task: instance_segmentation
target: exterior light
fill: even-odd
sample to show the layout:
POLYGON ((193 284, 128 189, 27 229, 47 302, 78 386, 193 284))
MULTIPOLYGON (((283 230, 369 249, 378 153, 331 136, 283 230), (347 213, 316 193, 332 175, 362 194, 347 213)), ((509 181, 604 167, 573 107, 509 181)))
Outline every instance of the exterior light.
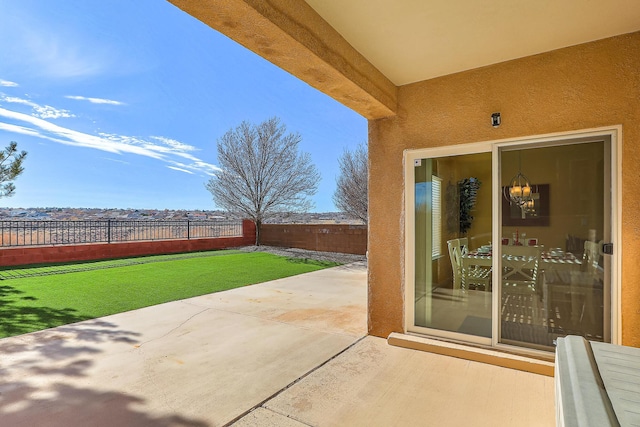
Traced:
POLYGON ((491 122, 493 127, 497 127, 500 126, 501 122, 501 114, 498 112, 491 114, 491 122))

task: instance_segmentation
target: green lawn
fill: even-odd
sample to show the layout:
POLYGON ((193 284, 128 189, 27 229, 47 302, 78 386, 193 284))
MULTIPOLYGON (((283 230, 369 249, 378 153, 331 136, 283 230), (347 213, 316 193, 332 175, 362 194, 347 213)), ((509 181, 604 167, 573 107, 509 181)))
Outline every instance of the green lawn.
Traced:
POLYGON ((215 253, 211 256, 149 263, 88 271, 4 280, 0 281, 0 337, 12 336, 88 319, 99 317, 157 304, 239 287, 326 268, 338 264, 305 260, 296 260, 260 252, 242 253, 232 252, 228 254, 215 253))

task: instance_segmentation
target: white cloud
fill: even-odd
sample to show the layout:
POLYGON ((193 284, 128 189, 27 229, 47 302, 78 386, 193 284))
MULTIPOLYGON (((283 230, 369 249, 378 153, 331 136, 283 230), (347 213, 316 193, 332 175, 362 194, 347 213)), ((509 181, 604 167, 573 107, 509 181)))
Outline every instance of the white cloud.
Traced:
POLYGON ((1 79, 0 80, 0 86, 7 87, 15 87, 19 86, 18 83, 13 82, 1 79))
POLYGON ((215 172, 219 172, 223 170, 222 169, 212 164, 201 161, 196 161, 194 165, 195 165, 195 167, 204 171, 207 175, 214 176, 215 172))
MULTIPOLYGON (((0 107, 0 117, 21 124, 0 122, 0 130, 36 137, 67 145, 95 149, 116 154, 134 154, 159 160, 170 164, 169 168, 190 174, 203 173, 212 176, 214 171, 220 170, 217 166, 203 161, 189 152, 198 150, 197 148, 173 139, 157 136, 147 139, 123 135, 102 133, 93 135, 60 126, 36 116, 13 111, 0 107), (186 159, 191 162, 178 161, 178 159, 186 159), (154 141, 162 142, 162 144, 154 143, 154 141)), ((18 103, 29 105, 29 101, 16 99, 18 103)))
POLYGON ((150 138, 161 142, 173 149, 180 151, 195 151, 199 150, 198 148, 187 144, 185 144, 176 140, 164 137, 156 136, 151 136, 150 138))
POLYGON ((122 102, 113 100, 98 98, 79 96, 75 96, 69 95, 65 97, 73 100, 82 100, 87 101, 91 103, 98 104, 119 105, 126 105, 122 102))
POLYGON ((170 163, 179 168, 189 170, 195 173, 200 172, 210 176, 214 176, 217 171, 223 170, 212 164, 204 162, 196 158, 192 163, 188 164, 182 162, 174 161, 170 161, 170 163))
POLYGON ((76 116, 67 110, 60 109, 47 105, 40 105, 29 100, 16 97, 10 97, 0 93, 0 100, 9 103, 15 103, 30 106, 33 110, 32 116, 46 119, 69 118, 76 116))
POLYGON ((71 113, 67 110, 57 109, 50 106, 46 105, 44 106, 40 106, 34 107, 34 115, 43 119, 49 119, 66 118, 75 117, 75 115, 71 113))
POLYGON ((26 135, 33 136, 39 136, 37 131, 36 131, 32 129, 21 126, 6 123, 0 122, 0 130, 3 130, 8 132, 26 135))
POLYGON ((167 166, 167 168, 177 171, 178 171, 194 175, 194 172, 188 170, 173 166, 167 166))
MULTIPOLYGON (((100 28, 95 28, 96 22, 90 22, 95 18, 86 13, 84 25, 72 25, 54 16, 42 16, 39 12, 30 11, 28 6, 17 5, 24 2, 10 2, 0 1, 1 8, 12 19, 3 19, 0 28, 0 44, 4 53, 9 53, 2 57, 3 65, 10 65, 20 70, 24 79, 36 77, 45 82, 49 79, 79 80, 94 76, 105 75, 111 76, 129 73, 147 64, 138 65, 141 59, 133 54, 127 54, 132 51, 126 43, 122 43, 121 34, 106 35, 100 28), (16 3, 16 7, 12 6, 5 7, 3 3, 16 3)), ((66 10, 72 14, 79 11, 74 6, 66 10)), ((62 6, 58 12, 64 13, 62 6)))
POLYGON ((158 159, 164 159, 163 155, 136 145, 132 145, 110 140, 59 126, 37 117, 0 108, 0 117, 4 117, 13 120, 24 122, 33 127, 30 129, 36 130, 39 137, 68 145, 91 148, 114 153, 128 153, 141 155, 158 159))
POLYGON ((107 47, 94 44, 86 45, 81 41, 72 39, 59 34, 53 35, 35 28, 24 29, 24 39, 21 44, 27 58, 29 58, 33 68, 43 75, 54 78, 77 78, 100 75, 113 64, 112 57, 116 56, 107 47))
MULTIPOLYGON (((182 151, 183 149, 191 150, 196 148, 185 144, 183 144, 177 141, 175 147, 171 146, 159 145, 142 138, 123 135, 103 133, 99 133, 99 136, 108 141, 118 144, 123 144, 127 146, 138 146, 155 153, 159 156, 163 157, 167 155, 183 156, 187 154, 182 151)), ((157 140, 157 137, 151 137, 157 140)))

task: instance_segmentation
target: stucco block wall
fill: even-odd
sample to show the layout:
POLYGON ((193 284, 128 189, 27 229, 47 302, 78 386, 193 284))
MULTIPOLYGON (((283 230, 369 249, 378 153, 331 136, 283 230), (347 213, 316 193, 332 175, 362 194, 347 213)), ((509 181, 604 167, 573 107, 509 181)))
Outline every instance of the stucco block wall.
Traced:
POLYGON ((363 225, 321 224, 263 224, 261 230, 261 242, 265 245, 281 247, 291 247, 317 251, 345 253, 363 255, 367 253, 367 226, 363 225))
POLYGON ((640 71, 640 33, 633 33, 404 86, 398 89, 398 116, 369 121, 370 188, 369 275, 369 333, 386 338, 390 332, 403 332, 404 291, 403 273, 404 249, 403 150, 495 140, 616 125, 622 125, 622 246, 615 249, 622 252, 622 340, 625 345, 640 346, 640 203, 640 71), (494 129, 490 124, 490 114, 500 111, 503 125, 494 129))
POLYGON ((127 242, 106 244, 91 244, 27 247, 4 248, 0 250, 0 266, 11 266, 35 264, 108 259, 139 256, 204 251, 231 248, 251 245, 255 243, 256 232, 254 222, 243 219, 243 236, 235 237, 144 241, 127 242))

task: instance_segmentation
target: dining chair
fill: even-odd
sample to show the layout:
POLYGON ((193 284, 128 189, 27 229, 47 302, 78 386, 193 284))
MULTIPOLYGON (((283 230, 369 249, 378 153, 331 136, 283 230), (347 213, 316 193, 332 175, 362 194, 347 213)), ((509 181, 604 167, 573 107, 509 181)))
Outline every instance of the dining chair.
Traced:
POLYGON ((538 288, 540 260, 540 249, 535 246, 503 246, 502 249, 503 284, 509 284, 515 286, 524 286, 534 291, 538 288))
POLYGON ((582 271, 570 271, 569 279, 553 283, 547 287, 549 292, 550 308, 557 312, 556 318, 559 323, 564 323, 560 329, 571 329, 573 334, 582 335, 590 331, 593 335, 602 334, 603 292, 603 270, 600 266, 602 255, 600 251, 600 243, 588 241, 583 241, 582 271))
POLYGON ((540 252, 540 247, 534 246, 517 246, 502 246, 502 311, 505 319, 509 319, 513 322, 528 323, 535 325, 540 324, 544 314, 542 308, 544 304, 544 297, 542 288, 539 284, 542 274, 539 274, 541 257, 540 252))
POLYGON ((468 253, 468 238, 460 238, 447 241, 448 248, 453 272, 453 288, 456 290, 468 290, 471 285, 482 285, 486 291, 491 291, 491 269, 475 265, 465 265, 463 259, 468 253))
POLYGON ((477 285, 481 285, 485 291, 491 292, 491 280, 492 276, 490 267, 486 267, 475 265, 463 268, 462 277, 462 285, 463 289, 469 289, 470 285, 476 285, 477 290, 477 285))
POLYGON ((461 255, 466 255, 469 251, 469 242, 468 238, 464 237, 465 238, 459 238, 457 239, 459 243, 460 251, 461 255))
POLYGON ((583 262, 581 263, 585 266, 585 270, 595 281, 599 276, 600 266, 599 266, 601 258, 600 249, 600 244, 595 242, 589 241, 585 241, 584 244, 583 262))
POLYGON ((457 290, 461 289, 462 285, 462 274, 463 270, 462 265, 462 256, 461 239, 453 239, 448 241, 447 242, 448 250, 453 272, 453 289, 457 290))
POLYGON ((582 297, 582 308, 579 316, 578 321, 581 325, 586 314, 589 319, 590 323, 600 326, 601 322, 595 320, 600 317, 595 313, 602 313, 603 307, 603 302, 604 271, 600 264, 602 256, 600 243, 587 240, 584 243, 583 264, 586 277, 582 281, 582 286, 573 286, 572 293, 573 298, 582 297))

